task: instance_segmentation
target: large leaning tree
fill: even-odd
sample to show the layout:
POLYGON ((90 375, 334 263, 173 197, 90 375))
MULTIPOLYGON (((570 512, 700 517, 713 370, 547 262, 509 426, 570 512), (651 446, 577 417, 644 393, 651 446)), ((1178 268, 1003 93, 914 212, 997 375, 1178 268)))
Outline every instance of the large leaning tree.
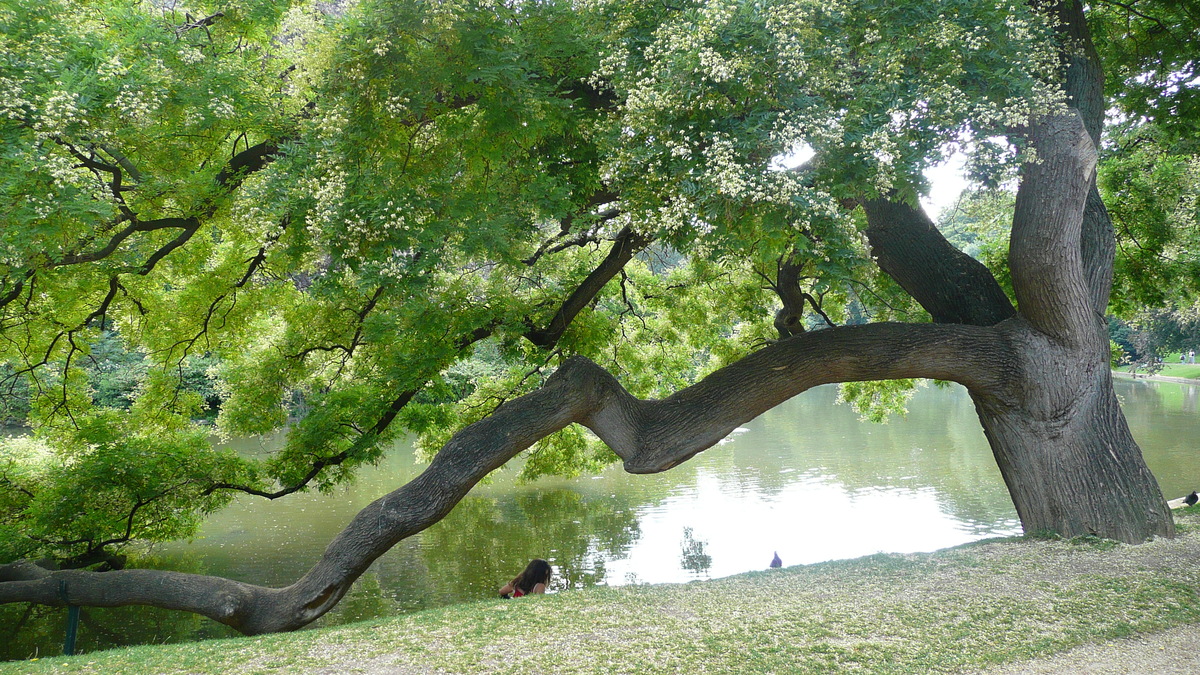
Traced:
POLYGON ((586 471, 619 458, 630 473, 663 472, 711 446, 740 424, 818 384, 937 378, 967 387, 1025 529, 1139 542, 1175 531, 1166 504, 1127 427, 1111 385, 1106 324, 1117 239, 1096 182, 1107 109, 1124 104, 1126 119, 1173 129, 1167 107, 1190 105, 1196 64, 1183 44, 1195 36, 1195 3, 980 0, 513 0, 306 2, 279 0, 114 1, 6 0, 0 8, 0 361, 4 397, 27 400, 33 435, 7 442, 0 454, 0 603, 148 605, 200 613, 248 634, 297 629, 330 610, 378 555, 444 517, 480 479, 524 452, 524 475, 586 471), (188 536, 202 517, 232 500, 332 489, 403 434, 417 434, 434 453, 427 471, 359 512, 303 578, 284 588, 123 565, 134 544, 188 536), (999 276, 949 244, 919 206, 926 170, 954 147, 987 140, 1018 171, 1008 257, 999 276), (219 433, 250 436, 287 429, 286 446, 268 459, 215 451, 194 419, 205 400, 184 382, 199 362, 220 391, 219 433), (146 363, 128 407, 98 405, 90 375, 113 339, 146 363), (1101 51, 1120 63, 1121 75, 1105 84, 1101 51), (813 159, 793 167, 783 158, 808 148, 813 159))

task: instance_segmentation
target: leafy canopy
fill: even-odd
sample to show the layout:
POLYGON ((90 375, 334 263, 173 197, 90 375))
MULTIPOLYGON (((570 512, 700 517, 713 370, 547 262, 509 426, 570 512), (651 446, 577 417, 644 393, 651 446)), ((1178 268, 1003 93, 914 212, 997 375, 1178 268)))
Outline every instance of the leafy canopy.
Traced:
MULTIPOLYGON (((1051 27, 1024 2, 827 0, 633 2, 602 0, 519 2, 376 0, 340 5, 243 0, 209 4, 7 0, 0 10, 0 357, 6 393, 28 390, 35 438, 4 446, 4 555, 83 556, 133 540, 185 536, 235 490, 271 494, 337 485, 403 433, 421 433, 431 448, 451 430, 534 386, 567 354, 586 354, 614 372, 639 396, 672 390, 773 336, 771 283, 789 259, 825 321, 920 316, 913 303, 880 279, 844 200, 892 193, 911 201, 926 188, 921 174, 961 135, 992 136, 1061 104, 1051 27), (255 459, 215 453, 191 423, 207 398, 180 384, 201 362, 220 393, 218 431, 230 435, 265 434, 287 426, 289 442, 276 456, 255 459), (96 345, 114 333, 146 361, 128 410, 105 406, 83 368, 96 345), (783 170, 779 158, 806 145, 820 158, 805 170, 783 170), (619 271, 604 266, 627 246, 619 271), (66 527, 70 512, 90 514, 66 527)), ((613 458, 570 428, 538 446, 525 466, 526 476, 594 469, 613 458)))

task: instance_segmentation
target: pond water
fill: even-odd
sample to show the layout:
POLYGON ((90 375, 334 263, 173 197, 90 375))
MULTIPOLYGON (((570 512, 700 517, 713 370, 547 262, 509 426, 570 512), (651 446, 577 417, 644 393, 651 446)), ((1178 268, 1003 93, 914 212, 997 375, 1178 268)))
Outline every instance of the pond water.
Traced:
MULTIPOLYGON (((965 389, 923 386, 910 402, 908 415, 881 425, 860 422, 849 407, 835 404, 835 387, 816 388, 760 416, 713 448, 667 473, 635 477, 614 466, 599 475, 516 484, 513 469, 503 469, 468 495, 447 518, 381 557, 335 610, 314 625, 327 625, 490 597, 532 557, 546 557, 554 566, 553 591, 596 585, 685 582, 766 568, 776 551, 786 566, 886 552, 929 551, 989 537, 1020 534, 1019 522, 965 389)), ((155 552, 163 566, 276 586, 289 584, 306 571, 333 537, 361 507, 414 477, 422 468, 406 445, 400 443, 379 466, 362 473, 353 485, 326 495, 296 495, 272 502, 247 496, 209 520, 195 541, 162 546, 155 552)), ((1200 386, 1122 379, 1115 383, 1131 428, 1168 499, 1200 487, 1200 470, 1195 442, 1200 428, 1200 386)), ((213 622, 186 614, 129 609, 91 610, 91 648, 87 618, 81 631, 82 650, 119 642, 177 640, 233 633, 213 622)), ((61 619, 55 619, 44 653, 55 654, 61 642, 61 619)), ((241 452, 263 452, 262 441, 236 443, 241 452)))

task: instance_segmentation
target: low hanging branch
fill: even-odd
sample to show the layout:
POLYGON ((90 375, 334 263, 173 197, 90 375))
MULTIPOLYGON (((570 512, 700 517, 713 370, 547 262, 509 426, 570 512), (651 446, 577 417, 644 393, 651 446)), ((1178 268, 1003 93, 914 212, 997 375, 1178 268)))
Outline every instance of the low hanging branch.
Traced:
MULTIPOLYGON (((530 319, 525 337, 533 344, 548 349, 556 344, 576 317, 650 240, 627 227, 621 230, 615 238, 608 254, 566 299, 545 328, 537 328, 530 319)), ((315 460, 310 469, 299 481, 271 490, 265 490, 251 486, 221 482, 213 484, 204 491, 206 495, 219 490, 233 490, 270 499, 276 499, 302 490, 326 469, 343 463, 372 439, 381 436, 399 413, 420 391, 420 387, 400 392, 384 410, 374 425, 349 448, 333 455, 315 460)), ((458 338, 456 345, 460 351, 492 335, 495 326, 484 326, 458 338)), ((361 320, 379 299, 379 291, 359 314, 361 320)))
POLYGON ((443 519, 480 479, 541 439, 575 422, 590 428, 623 459, 625 470, 636 474, 665 471, 713 445, 739 425, 813 386, 832 382, 927 377, 957 381, 977 392, 1003 393, 1008 375, 1003 365, 1008 343, 1003 329, 953 325, 881 323, 816 331, 778 342, 713 373, 696 384, 662 400, 639 400, 627 392, 612 375, 584 357, 569 358, 539 390, 502 404, 493 414, 455 434, 420 476, 364 508, 330 544, 316 565, 296 583, 282 589, 266 588, 217 577, 155 570, 121 570, 102 573, 74 570, 50 572, 23 561, 0 567, 0 603, 29 602, 50 605, 114 606, 145 605, 200 613, 249 635, 292 630, 308 624, 332 608, 373 561, 401 541, 443 519))

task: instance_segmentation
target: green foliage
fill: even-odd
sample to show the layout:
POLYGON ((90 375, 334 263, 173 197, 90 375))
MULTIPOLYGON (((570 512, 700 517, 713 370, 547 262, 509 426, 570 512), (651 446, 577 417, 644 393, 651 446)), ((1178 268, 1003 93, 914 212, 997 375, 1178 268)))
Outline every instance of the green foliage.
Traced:
POLYGON ((1015 195, 1012 191, 1001 188, 972 190, 963 193, 952 208, 943 213, 937 225, 944 236, 961 250, 984 264, 1011 299, 1015 298, 1011 283, 1011 275, 1008 268, 1008 249, 1015 195))
MULTIPOLYGON (((5 505, 7 554, 79 555, 106 542, 188 536, 200 516, 227 501, 229 484, 251 491, 332 487, 378 457, 390 438, 414 432, 431 453, 455 430, 540 385, 566 355, 585 354, 616 374, 638 396, 663 396, 775 339, 773 283, 781 261, 792 260, 821 312, 809 325, 925 316, 912 299, 874 267, 862 236, 862 216, 844 209, 844 199, 891 193, 912 201, 925 189, 922 170, 941 159, 948 139, 990 137, 1063 105, 1052 27, 1026 2, 945 0, 935 3, 815 0, 643 2, 600 0, 504 3, 373 0, 344 6, 312 1, 240 0, 224 5, 10 0, 0 10, 0 366, 5 408, 27 414, 37 439, 6 446, 5 475, 23 487, 5 505), (288 432, 285 448, 267 458, 215 454, 189 419, 213 414, 218 432, 229 436, 288 432), (549 331, 567 302, 620 244, 639 252, 586 298, 561 333, 549 331), (808 172, 781 170, 776 159, 806 145, 822 157, 808 172)), ((570 428, 529 452, 524 477, 593 471, 616 458, 570 428)), ((971 199, 953 225, 980 257, 1002 272, 1001 192, 971 199)), ((852 387, 846 395, 872 418, 903 406, 905 383, 852 387)), ((1188 172, 1175 163, 1153 176, 1154 185, 1185 185, 1188 172)), ((1130 213, 1149 208, 1130 196, 1130 213)))
POLYGON ((1113 124, 1106 137, 1098 181, 1116 229, 1118 247, 1111 311, 1127 319, 1143 309, 1190 305, 1196 294, 1200 260, 1196 255, 1200 216, 1200 89, 1197 85, 1197 64, 1191 44, 1200 26, 1200 5, 1194 0, 1147 0, 1134 7, 1120 3, 1099 3, 1088 16, 1106 72, 1106 91, 1113 124))
POLYGON ((838 401, 850 404, 862 419, 878 423, 884 423, 891 414, 906 414, 906 404, 915 392, 917 381, 911 379, 858 382, 848 382, 840 384, 838 401))
POLYGON ((569 478, 598 471, 619 459, 610 449, 586 430, 574 425, 539 441, 525 462, 519 478, 524 481, 532 481, 544 475, 557 475, 569 478))
POLYGON ((1200 289, 1200 257, 1197 253, 1200 231, 1200 156, 1176 154, 1163 144, 1164 131, 1157 125, 1135 129, 1115 138, 1100 172, 1098 182, 1117 231, 1118 253, 1114 271, 1113 312, 1127 318, 1143 308, 1157 308, 1179 303, 1188 304, 1200 289))
POLYGON ((1200 25, 1200 4, 1195 0, 1143 0, 1134 7, 1121 3, 1098 3, 1090 9, 1089 20, 1097 47, 1104 59, 1106 74, 1106 92, 1112 105, 1129 119, 1149 121, 1161 131, 1167 144, 1183 154, 1196 155, 1200 150, 1200 90, 1196 82, 1200 66, 1195 57, 1194 40, 1200 25))
POLYGON ((86 369, 93 388, 93 402, 96 406, 129 408, 136 396, 135 391, 146 376, 146 367, 144 355, 134 352, 128 352, 123 349, 118 337, 112 334, 103 335, 91 345, 86 356, 87 364, 86 369))
POLYGON ((1110 367, 1115 368, 1123 364, 1127 363, 1128 355, 1126 351, 1121 345, 1111 339, 1109 342, 1110 348, 1110 367))
POLYGON ((1129 321, 1110 316, 1108 320, 1110 339, 1118 345, 1125 358, 1122 364, 1157 364, 1172 352, 1176 354, 1200 347, 1200 319, 1197 315, 1197 308, 1193 307, 1187 310, 1169 309, 1149 309, 1138 312, 1129 321))
POLYGON ((0 426, 23 423, 26 419, 30 410, 30 392, 27 380, 16 375, 15 368, 9 363, 0 363, 0 426))
POLYGON ((0 446, 0 478, 9 488, 2 503, 5 527, 0 532, 0 559, 46 556, 68 559, 95 552, 105 546, 123 547, 134 540, 164 541, 191 536, 203 516, 229 503, 229 493, 205 493, 214 476, 228 481, 241 479, 241 462, 230 453, 213 449, 204 433, 187 429, 189 422, 159 414, 153 417, 99 409, 81 420, 78 427, 43 439, 26 438, 6 439, 0 446))

